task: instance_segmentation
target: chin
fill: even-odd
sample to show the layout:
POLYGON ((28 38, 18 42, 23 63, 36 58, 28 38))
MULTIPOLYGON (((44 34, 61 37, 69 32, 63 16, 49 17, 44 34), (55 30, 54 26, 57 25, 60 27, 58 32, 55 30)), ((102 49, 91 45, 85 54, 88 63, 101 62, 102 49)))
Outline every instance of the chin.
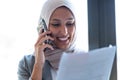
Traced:
POLYGON ((65 46, 61 45, 63 46, 58 46, 60 49, 65 50, 69 48, 68 44, 67 46, 65 46))

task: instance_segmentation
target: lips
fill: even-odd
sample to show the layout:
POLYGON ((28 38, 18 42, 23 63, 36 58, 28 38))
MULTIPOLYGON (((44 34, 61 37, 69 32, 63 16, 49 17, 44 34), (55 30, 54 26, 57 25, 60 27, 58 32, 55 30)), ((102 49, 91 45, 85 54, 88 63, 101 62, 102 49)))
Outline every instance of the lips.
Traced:
POLYGON ((68 40, 68 37, 64 37, 66 38, 57 38, 61 41, 65 41, 68 40))
POLYGON ((69 41, 70 37, 57 37, 57 39, 61 44, 65 44, 69 43, 69 41))

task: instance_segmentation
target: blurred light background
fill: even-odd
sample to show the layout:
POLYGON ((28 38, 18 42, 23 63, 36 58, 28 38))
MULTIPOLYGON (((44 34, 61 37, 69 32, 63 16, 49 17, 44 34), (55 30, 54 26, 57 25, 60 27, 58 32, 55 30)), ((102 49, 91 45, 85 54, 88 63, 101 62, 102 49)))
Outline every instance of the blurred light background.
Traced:
MULTIPOLYGON (((34 45, 38 36, 37 33, 36 26, 37 28, 38 20, 40 15, 40 11, 43 4, 45 0, 0 0, 0 79, 3 80, 17 80, 17 68, 19 60, 25 55, 30 54, 32 54, 34 50, 34 45)), ((75 4, 77 7, 76 9, 78 9, 77 11, 79 11, 78 13, 80 14, 79 17, 81 27, 84 26, 79 32, 80 32, 80 39, 82 40, 77 42, 82 45, 80 45, 81 49, 88 50, 88 34, 87 14, 87 0, 72 0, 75 4), (80 12, 81 11, 83 12, 80 12), (78 7, 79 6, 79 8, 78 7)))

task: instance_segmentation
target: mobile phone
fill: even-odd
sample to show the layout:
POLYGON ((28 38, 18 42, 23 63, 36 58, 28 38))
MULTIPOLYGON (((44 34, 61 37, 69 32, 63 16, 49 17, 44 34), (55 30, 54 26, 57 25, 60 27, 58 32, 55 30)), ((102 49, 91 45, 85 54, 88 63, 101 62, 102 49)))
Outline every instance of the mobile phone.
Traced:
MULTIPOLYGON (((44 32, 48 31, 47 26, 43 18, 41 22, 43 23, 41 23, 43 28, 43 32, 44 32)), ((53 41, 51 40, 47 40, 46 39, 45 44, 49 44, 50 45, 54 48, 55 45, 53 41)), ((47 34, 47 36, 51 36, 51 34, 47 34)), ((49 49, 47 48, 46 48, 45 51, 49 49)))

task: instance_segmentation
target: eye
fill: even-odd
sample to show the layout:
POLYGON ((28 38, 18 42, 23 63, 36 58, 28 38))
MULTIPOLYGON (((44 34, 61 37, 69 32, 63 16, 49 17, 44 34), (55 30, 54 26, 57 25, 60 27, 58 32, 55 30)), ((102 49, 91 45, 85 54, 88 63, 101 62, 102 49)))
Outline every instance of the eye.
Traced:
POLYGON ((52 23, 50 24, 54 27, 59 27, 61 25, 58 23, 52 23))
POLYGON ((73 22, 69 22, 65 24, 67 25, 65 26, 70 27, 75 25, 75 23, 73 22))

